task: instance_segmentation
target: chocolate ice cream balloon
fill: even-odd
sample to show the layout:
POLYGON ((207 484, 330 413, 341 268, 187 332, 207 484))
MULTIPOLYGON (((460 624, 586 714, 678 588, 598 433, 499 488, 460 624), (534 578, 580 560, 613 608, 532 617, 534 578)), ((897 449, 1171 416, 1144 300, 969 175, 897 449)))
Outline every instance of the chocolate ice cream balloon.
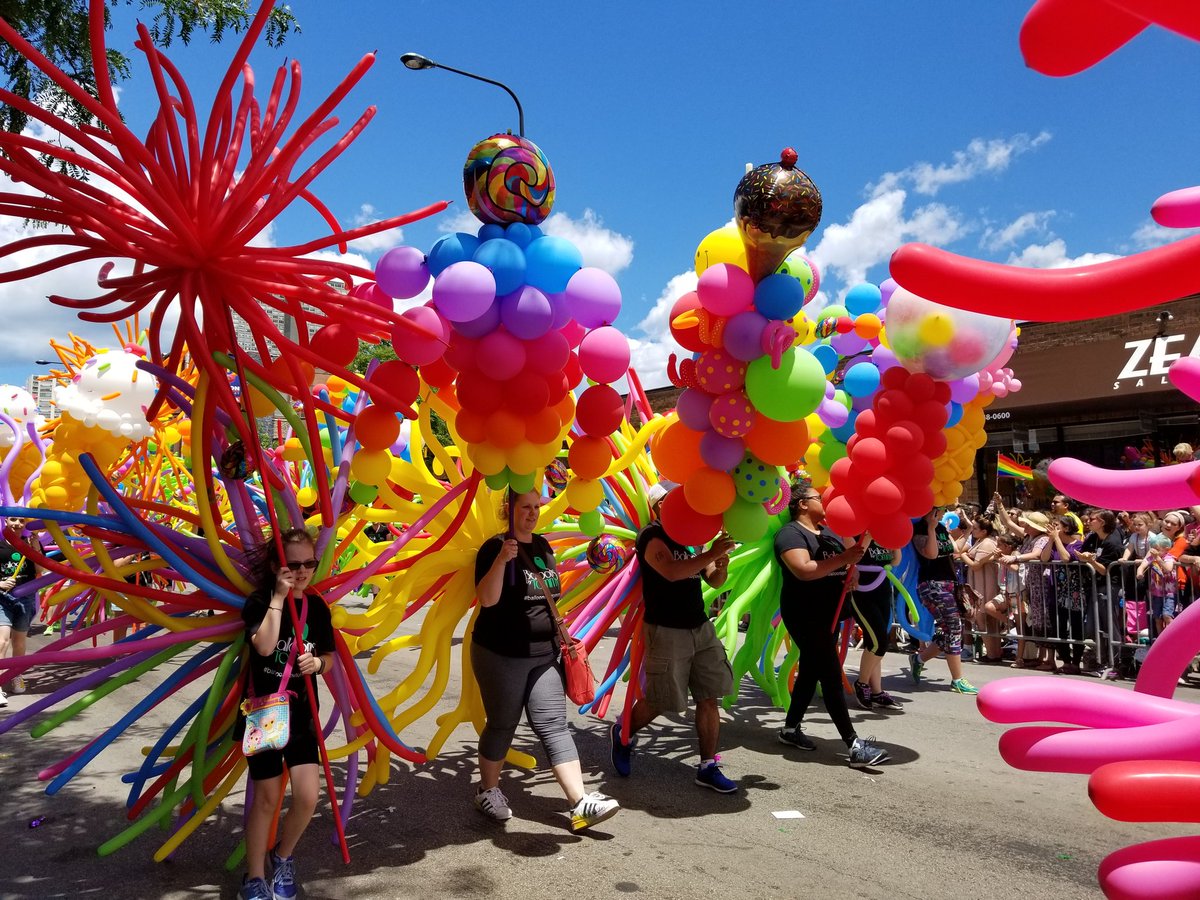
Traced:
POLYGON ((463 171, 464 189, 471 212, 484 223, 505 225, 515 222, 537 225, 549 215, 555 199, 555 185, 553 173, 545 155, 531 140, 509 134, 496 134, 478 143, 468 155, 463 171))
POLYGON ((806 174, 795 166, 798 156, 791 147, 782 151, 780 162, 757 166, 746 174, 739 183, 734 194, 734 214, 736 223, 747 251, 748 271, 756 281, 775 271, 791 251, 802 246, 820 221, 822 201, 818 188, 806 174))

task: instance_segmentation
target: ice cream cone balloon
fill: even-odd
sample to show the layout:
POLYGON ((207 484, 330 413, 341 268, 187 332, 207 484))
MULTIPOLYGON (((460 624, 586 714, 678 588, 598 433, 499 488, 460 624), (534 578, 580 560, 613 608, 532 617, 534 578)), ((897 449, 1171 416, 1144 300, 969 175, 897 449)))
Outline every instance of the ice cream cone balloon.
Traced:
POLYGON ((777 269, 791 251, 802 246, 819 223, 822 210, 822 198, 819 190, 809 177, 796 167, 797 153, 791 148, 786 148, 781 154, 780 162, 761 165, 746 173, 737 186, 734 196, 734 218, 746 249, 748 271, 756 282, 777 269))

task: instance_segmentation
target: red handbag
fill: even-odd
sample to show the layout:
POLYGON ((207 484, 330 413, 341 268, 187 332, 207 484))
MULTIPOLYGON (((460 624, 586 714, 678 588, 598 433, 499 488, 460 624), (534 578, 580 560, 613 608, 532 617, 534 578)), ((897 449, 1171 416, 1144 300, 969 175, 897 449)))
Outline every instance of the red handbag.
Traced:
POLYGON ((566 696, 575 704, 581 706, 592 702, 595 698, 596 679, 592 671, 585 647, 582 641, 571 636, 555 604, 542 574, 535 569, 530 568, 545 597, 550 614, 557 627, 564 675, 566 696))

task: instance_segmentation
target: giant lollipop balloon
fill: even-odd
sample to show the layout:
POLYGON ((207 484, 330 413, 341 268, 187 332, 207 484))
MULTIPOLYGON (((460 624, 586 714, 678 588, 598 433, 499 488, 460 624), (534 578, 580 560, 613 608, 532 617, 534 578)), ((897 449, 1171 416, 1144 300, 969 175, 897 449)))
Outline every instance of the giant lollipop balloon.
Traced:
POLYGON ((756 282, 777 269, 791 251, 802 246, 819 223, 822 210, 822 199, 818 188, 804 172, 795 167, 798 157, 795 149, 787 148, 781 152, 780 162, 761 165, 746 173, 737 186, 734 195, 734 217, 747 252, 748 271, 756 282))
POLYGON ((531 140, 509 134, 497 134, 479 142, 469 153, 463 170, 464 189, 471 212, 484 223, 507 225, 514 222, 537 225, 549 215, 555 199, 555 185, 553 173, 545 155, 531 140))

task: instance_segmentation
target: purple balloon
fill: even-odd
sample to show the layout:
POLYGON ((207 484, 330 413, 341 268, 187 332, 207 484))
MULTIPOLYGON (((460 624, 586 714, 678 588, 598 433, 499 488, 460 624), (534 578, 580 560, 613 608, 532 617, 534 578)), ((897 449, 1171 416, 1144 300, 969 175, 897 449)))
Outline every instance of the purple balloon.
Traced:
POLYGON ((544 293, 530 285, 524 285, 513 292, 500 298, 498 302, 501 320, 507 329, 515 336, 524 340, 531 340, 542 336, 553 327, 554 313, 551 303, 544 293))
POLYGON ((881 373, 900 364, 893 351, 882 345, 875 347, 871 354, 871 361, 874 363, 881 373))
POLYGON ((865 395, 851 398, 853 411, 859 412, 871 408, 876 394, 872 393, 865 395))
POLYGON ((552 330, 560 330, 569 324, 572 320, 572 315, 570 305, 564 293, 555 293, 546 295, 553 311, 554 317, 552 325, 552 330))
POLYGON ((715 397, 697 388, 687 388, 682 392, 677 400, 676 411, 681 422, 690 429, 698 432, 710 429, 709 411, 715 397))
POLYGON ((417 248, 404 246, 392 249, 383 254, 378 261, 375 269, 376 279, 379 289, 390 297, 398 299, 409 299, 417 296, 428 285, 431 275, 427 266, 425 254, 417 248))
POLYGON ((881 309, 887 305, 891 296, 898 287, 897 282, 891 278, 887 278, 880 285, 881 298, 880 305, 881 309))
POLYGON ((842 356, 850 356, 858 352, 868 346, 868 341, 862 338, 852 331, 847 333, 837 333, 830 337, 830 345, 842 356))
POLYGON ((451 324, 454 330, 465 337, 477 339, 495 330, 501 323, 500 303, 493 302, 489 305, 484 313, 477 318, 464 322, 452 322, 451 324))
POLYGON ((817 413, 820 419, 830 428, 838 428, 846 424, 849 418, 849 411, 846 406, 836 400, 826 398, 820 403, 817 413))
POLYGON ((488 268, 476 262, 470 260, 454 263, 442 271, 434 281, 433 301, 439 313, 446 319, 453 322, 469 321, 483 315, 495 299, 496 285, 494 276, 488 268))
POLYGON ((768 319, 756 311, 750 310, 735 314, 727 323, 723 333, 724 349, 737 360, 749 362, 763 355, 762 334, 768 323, 768 319))
POLYGON ((949 382, 952 401, 962 404, 970 401, 979 393, 980 381, 978 374, 972 374, 963 378, 949 382))
POLYGON ((708 430, 703 436, 700 443, 700 455, 707 466, 720 471, 728 471, 736 466, 743 460, 745 453, 745 445, 743 439, 724 437, 712 430, 708 430))
POLYGON ((570 278, 565 292, 574 320, 586 328, 594 328, 613 324, 621 308, 621 295, 619 287, 611 275, 600 269, 588 267, 580 269, 570 278))

